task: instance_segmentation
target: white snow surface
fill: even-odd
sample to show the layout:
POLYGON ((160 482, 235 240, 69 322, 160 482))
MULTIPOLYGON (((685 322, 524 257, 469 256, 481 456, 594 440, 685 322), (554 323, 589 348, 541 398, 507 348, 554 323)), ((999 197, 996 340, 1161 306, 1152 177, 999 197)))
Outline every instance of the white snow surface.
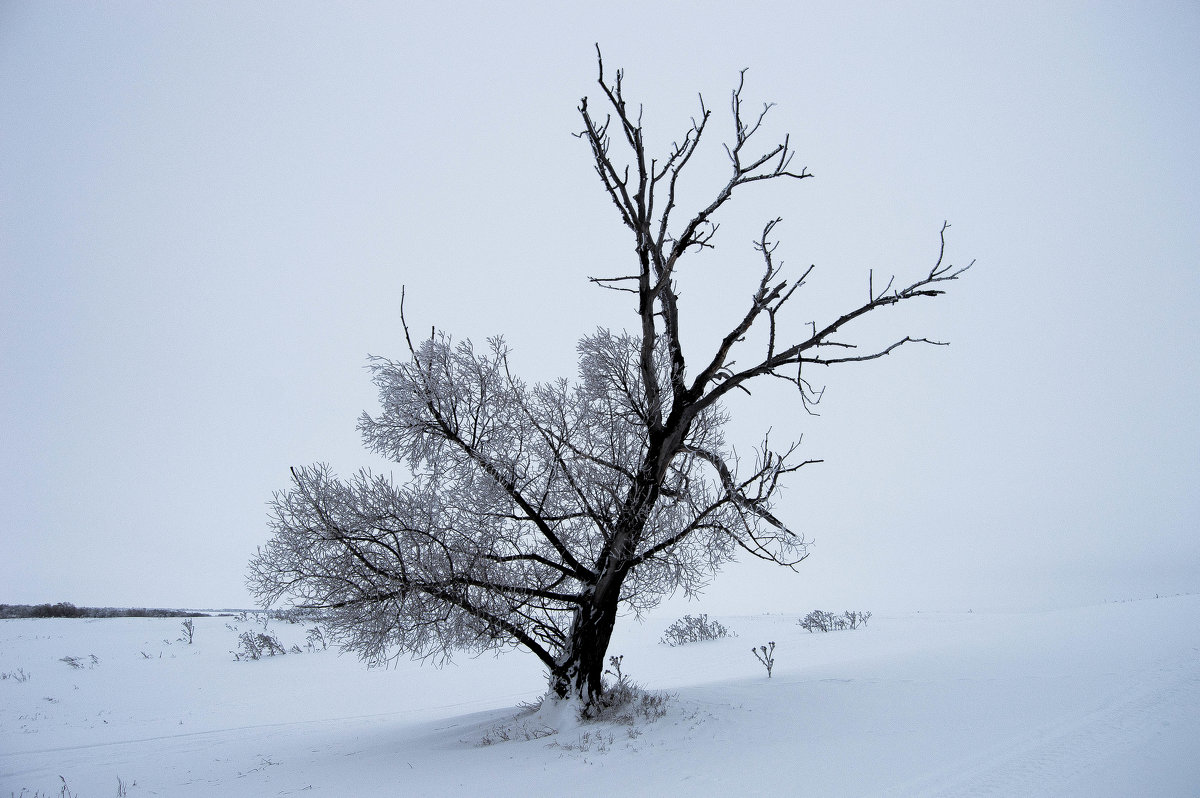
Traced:
MULTIPOLYGON (((440 670, 403 660, 391 668, 369 670, 351 656, 320 650, 235 662, 237 632, 262 626, 228 617, 197 618, 193 645, 182 643, 180 619, 0 620, 0 778, 0 796, 43 795, 114 796, 122 787, 129 796, 669 795, 954 796, 1200 796, 1200 596, 1188 595, 1032 613, 917 613, 898 615, 875 609, 868 626, 851 631, 808 633, 797 624, 798 613, 720 618, 738 637, 671 648, 656 642, 671 619, 623 620, 609 653, 624 655, 623 670, 645 688, 672 693, 665 716, 653 721, 580 723, 563 707, 545 705, 537 714, 520 714, 520 703, 536 700, 546 685, 537 661, 523 652, 463 659, 440 670), (769 641, 776 643, 773 679, 748 650, 769 641)), ((269 631, 304 648, 306 626, 271 621, 269 631)))

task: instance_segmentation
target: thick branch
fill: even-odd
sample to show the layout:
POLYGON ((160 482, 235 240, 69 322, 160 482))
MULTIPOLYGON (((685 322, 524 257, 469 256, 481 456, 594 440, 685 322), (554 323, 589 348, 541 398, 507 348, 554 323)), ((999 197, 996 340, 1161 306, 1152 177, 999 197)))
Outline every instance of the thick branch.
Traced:
POLYGON ((873 311, 921 297, 934 297, 945 293, 940 284, 957 279, 974 264, 959 268, 944 263, 945 249, 945 232, 949 225, 944 223, 940 236, 941 243, 937 261, 926 275, 903 289, 896 289, 888 293, 871 294, 867 302, 839 317, 819 330, 815 329, 807 339, 778 352, 768 351, 768 355, 755 365, 730 375, 723 381, 713 387, 696 402, 695 407, 702 409, 714 403, 731 390, 741 387, 754 378, 767 374, 778 375, 780 369, 792 365, 799 366, 804 363, 827 365, 850 362, 859 362, 881 358, 906 343, 946 344, 924 338, 905 337, 880 350, 865 355, 828 358, 805 354, 823 347, 848 348, 847 344, 831 340, 836 333, 851 322, 873 311))

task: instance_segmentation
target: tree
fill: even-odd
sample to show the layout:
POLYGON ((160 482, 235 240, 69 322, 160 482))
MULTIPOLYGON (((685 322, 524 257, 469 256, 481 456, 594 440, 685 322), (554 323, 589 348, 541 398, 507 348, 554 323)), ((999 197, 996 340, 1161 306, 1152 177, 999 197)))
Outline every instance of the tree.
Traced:
POLYGON ((703 357, 684 349, 676 277, 681 259, 713 247, 717 216, 739 188, 762 181, 808 179, 809 171, 795 168, 788 138, 763 149, 751 149, 772 105, 748 115, 743 104, 744 71, 732 96, 733 140, 725 145, 730 173, 708 204, 679 222, 676 187, 707 132, 712 113, 702 102, 688 132, 660 159, 647 153, 641 120, 626 101, 621 70, 609 81, 598 50, 599 87, 607 112, 597 117, 585 97, 578 108, 596 174, 634 240, 636 256, 627 274, 590 278, 597 285, 635 298, 641 326, 636 334, 600 329, 578 341, 579 379, 530 386, 511 373, 504 339, 492 338, 482 350, 439 331, 416 341, 401 310, 408 352, 405 360, 370 359, 381 412, 359 418, 365 447, 408 469, 404 482, 364 470, 344 480, 323 465, 292 469, 293 486, 273 496, 270 540, 251 562, 249 584, 259 600, 319 608, 344 647, 378 663, 400 652, 442 660, 456 651, 525 647, 545 664, 554 696, 594 701, 600 693, 605 654, 619 611, 643 612, 678 588, 693 594, 738 551, 791 568, 807 557, 807 541, 772 512, 783 478, 816 460, 798 460, 796 442, 776 449, 764 438, 751 463, 741 461, 724 438, 726 396, 768 376, 793 384, 806 410, 821 399, 807 376, 812 367, 876 360, 909 343, 940 343, 907 336, 866 352, 840 337, 857 319, 886 307, 941 293, 966 270, 945 263, 945 225, 933 268, 906 287, 871 288, 865 302, 788 339, 779 324, 785 307, 812 269, 789 283, 776 260, 775 219, 766 224, 755 244, 762 272, 738 323, 703 357))

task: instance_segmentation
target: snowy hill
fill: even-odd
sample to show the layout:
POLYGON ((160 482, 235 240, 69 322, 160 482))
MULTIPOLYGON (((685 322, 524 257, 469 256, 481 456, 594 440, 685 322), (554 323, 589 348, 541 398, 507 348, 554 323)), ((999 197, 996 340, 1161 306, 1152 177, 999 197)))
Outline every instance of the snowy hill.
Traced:
POLYGON ((196 618, 193 644, 182 642, 180 619, 21 619, 0 621, 0 795, 55 795, 128 796, 403 795, 694 795, 925 796, 1200 796, 1200 596, 1184 596, 1034 613, 890 614, 878 607, 866 628, 809 634, 792 614, 720 618, 738 637, 671 648, 656 642, 671 618, 641 624, 625 618, 610 653, 624 655, 624 671, 643 686, 673 694, 658 720, 583 725, 549 710, 515 721, 519 704, 538 698, 545 684, 535 658, 519 653, 462 660, 440 671, 405 661, 388 670, 367 670, 356 660, 310 644, 307 626, 271 621, 266 631, 300 653, 235 662, 239 634, 263 629, 251 619, 196 618), (773 679, 748 650, 769 640, 776 643, 773 679))

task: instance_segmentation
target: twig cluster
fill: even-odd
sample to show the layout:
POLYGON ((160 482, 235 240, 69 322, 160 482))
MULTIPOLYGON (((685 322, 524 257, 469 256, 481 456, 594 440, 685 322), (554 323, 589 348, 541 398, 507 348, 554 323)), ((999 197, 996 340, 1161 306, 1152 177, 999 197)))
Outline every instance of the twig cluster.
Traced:
POLYGON ((181 622, 181 630, 182 634, 179 641, 189 645, 193 644, 194 636, 194 621, 189 618, 181 622))
POLYGON ((771 678, 774 664, 774 658, 775 642, 771 641, 767 645, 763 645, 756 648, 752 646, 751 650, 754 655, 766 669, 769 679, 771 678))

